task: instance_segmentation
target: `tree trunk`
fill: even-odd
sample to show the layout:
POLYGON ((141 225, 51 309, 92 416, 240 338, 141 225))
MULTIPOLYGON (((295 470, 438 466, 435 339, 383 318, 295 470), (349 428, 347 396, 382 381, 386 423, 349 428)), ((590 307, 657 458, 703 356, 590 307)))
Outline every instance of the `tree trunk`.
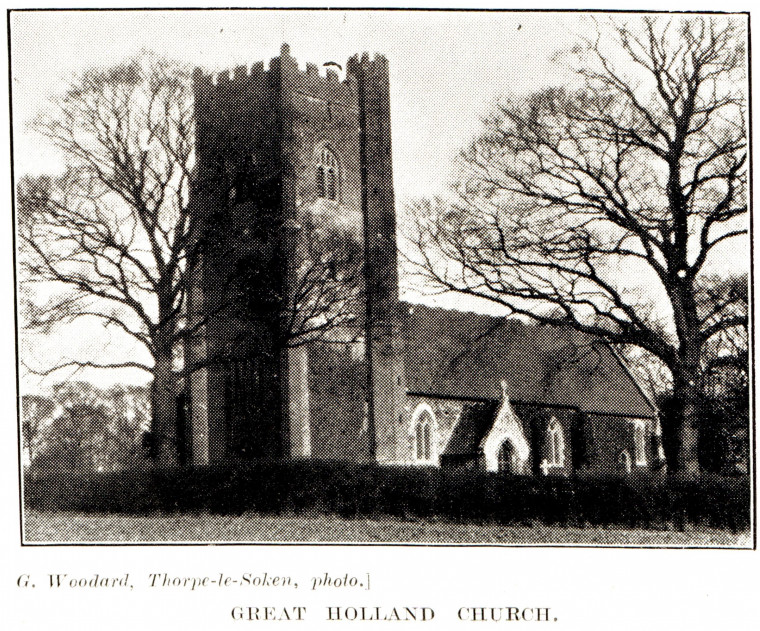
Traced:
POLYGON ((178 464, 178 441, 181 437, 177 437, 176 400, 176 388, 175 377, 172 371, 172 354, 170 348, 165 348, 156 353, 151 394, 152 414, 152 430, 153 452, 156 463, 165 466, 173 466, 178 464))
POLYGON ((686 370, 674 377, 674 399, 673 412, 675 424, 673 428, 676 448, 675 461, 668 464, 672 472, 688 477, 699 477, 700 469, 698 458, 698 444, 700 420, 700 401, 696 370, 686 370))

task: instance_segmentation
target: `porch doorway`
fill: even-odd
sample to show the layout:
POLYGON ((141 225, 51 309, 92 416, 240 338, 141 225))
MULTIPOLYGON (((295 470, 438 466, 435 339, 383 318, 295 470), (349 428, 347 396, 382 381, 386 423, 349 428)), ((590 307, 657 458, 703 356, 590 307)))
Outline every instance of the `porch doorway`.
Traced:
POLYGON ((511 475, 519 473, 519 468, 517 452, 511 440, 507 439, 501 445, 498 452, 498 472, 505 475, 511 475))

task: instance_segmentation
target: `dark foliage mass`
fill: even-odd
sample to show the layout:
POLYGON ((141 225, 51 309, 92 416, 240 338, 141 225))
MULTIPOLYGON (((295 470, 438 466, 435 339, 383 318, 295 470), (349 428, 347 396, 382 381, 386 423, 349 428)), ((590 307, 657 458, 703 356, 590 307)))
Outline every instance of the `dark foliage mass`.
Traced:
POLYGON ((493 474, 421 468, 385 468, 374 465, 304 461, 276 462, 259 461, 245 464, 187 469, 136 469, 118 473, 89 474, 53 471, 43 476, 27 476, 25 487, 27 508, 35 510, 76 511, 119 514, 190 513, 241 514, 247 512, 296 515, 335 514, 345 518, 369 518, 434 519, 507 525, 614 526, 633 528, 684 528, 691 526, 744 530, 750 526, 750 486, 748 478, 703 477, 699 480, 670 477, 665 480, 650 479, 505 477, 493 474))
MULTIPOLYGON (((743 378, 727 380, 723 378, 719 388, 705 389, 698 400, 699 424, 698 458, 701 469, 707 472, 731 476, 749 474, 750 448, 749 399, 749 386, 746 370, 742 370, 743 378)), ((664 429, 675 422, 674 417, 675 403, 672 396, 665 396, 658 402, 664 429)), ((676 447, 668 439, 673 432, 664 431, 664 446, 666 459, 672 458, 676 447)))
POLYGON ((143 446, 145 433, 149 423, 149 393, 145 387, 119 385, 104 390, 88 383, 73 381, 55 386, 48 395, 25 395, 21 398, 23 446, 26 464, 30 471, 37 472, 51 470, 112 471, 125 469, 146 461, 146 454, 143 446))

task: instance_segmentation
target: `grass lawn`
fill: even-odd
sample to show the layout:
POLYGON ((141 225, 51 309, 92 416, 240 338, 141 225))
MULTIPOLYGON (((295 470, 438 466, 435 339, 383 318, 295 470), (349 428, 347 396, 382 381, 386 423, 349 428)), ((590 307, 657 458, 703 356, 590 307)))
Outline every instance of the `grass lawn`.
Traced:
POLYGON ((44 512, 27 510, 25 517, 25 539, 27 543, 48 542, 345 542, 469 543, 527 545, 566 544, 631 546, 716 547, 752 548, 750 532, 734 534, 722 530, 688 529, 683 532, 667 530, 631 530, 611 528, 566 528, 547 526, 522 527, 417 521, 345 519, 334 516, 268 516, 250 513, 237 516, 206 514, 111 515, 68 512, 44 512))

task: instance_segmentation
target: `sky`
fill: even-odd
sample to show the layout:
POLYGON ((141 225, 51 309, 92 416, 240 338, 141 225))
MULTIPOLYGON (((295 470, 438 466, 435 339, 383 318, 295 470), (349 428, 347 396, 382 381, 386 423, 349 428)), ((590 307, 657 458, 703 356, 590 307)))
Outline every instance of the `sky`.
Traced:
POLYGON ((127 59, 146 49, 214 72, 276 57, 283 42, 290 43, 291 53, 301 64, 334 61, 342 65, 354 52, 382 52, 390 61, 394 172, 396 193, 400 201, 443 190, 450 178, 452 158, 477 134, 480 119, 499 96, 508 93, 519 94, 566 80, 567 71, 551 60, 557 51, 571 46, 577 35, 590 25, 587 16, 572 14, 328 11, 97 12, 12 13, 13 95, 16 144, 15 163, 17 173, 44 172, 57 160, 49 148, 27 128, 49 98, 62 90, 74 72, 127 59))
MULTIPOLYGON (((390 63, 394 180, 398 212, 413 198, 444 192, 452 174, 452 159, 477 134, 481 119, 500 95, 526 93, 539 87, 563 81, 565 71, 551 60, 557 50, 570 47, 588 19, 569 14, 487 13, 436 12, 278 11, 55 12, 14 12, 11 17, 14 160, 16 175, 56 172, 64 168, 54 149, 29 128, 51 98, 63 91, 72 76, 86 69, 114 64, 148 50, 209 71, 220 71, 273 58, 286 41, 301 65, 334 61, 344 66, 347 58, 358 52, 383 53, 390 63)), ((79 329, 65 340, 37 335, 28 352, 31 366, 58 354, 96 357, 123 353, 119 340, 105 334, 92 335, 79 329)), ((114 380, 145 381, 145 373, 118 374, 114 380)), ((62 373, 43 379, 44 384, 61 378, 62 373)), ((77 377, 100 380, 89 372, 77 377)))
MULTIPOLYGON (((62 91, 72 76, 88 68, 112 65, 148 50, 209 71, 220 71, 278 56, 281 44, 287 42, 303 68, 307 61, 320 65, 330 60, 343 65, 348 57, 358 52, 383 53, 390 61, 394 180, 399 218, 403 222, 404 207, 413 199, 445 192, 452 178, 454 157, 477 135, 482 119, 501 95, 521 96, 543 87, 566 84, 573 75, 557 58, 582 37, 593 33, 594 23, 589 13, 349 11, 337 9, 326 11, 213 11, 15 12, 11 14, 12 75, 15 174, 56 172, 63 167, 53 148, 30 130, 29 124, 42 110, 49 99, 62 91)), ((741 249, 717 263, 724 269, 747 264, 747 251, 741 249)), ((47 339, 37 347, 42 356, 55 352, 61 342, 47 339)), ((487 304, 453 302, 446 305, 489 311, 487 304)), ((88 342, 109 352, 111 342, 90 336, 88 342)), ((634 19, 618 15, 617 20, 634 19)))

